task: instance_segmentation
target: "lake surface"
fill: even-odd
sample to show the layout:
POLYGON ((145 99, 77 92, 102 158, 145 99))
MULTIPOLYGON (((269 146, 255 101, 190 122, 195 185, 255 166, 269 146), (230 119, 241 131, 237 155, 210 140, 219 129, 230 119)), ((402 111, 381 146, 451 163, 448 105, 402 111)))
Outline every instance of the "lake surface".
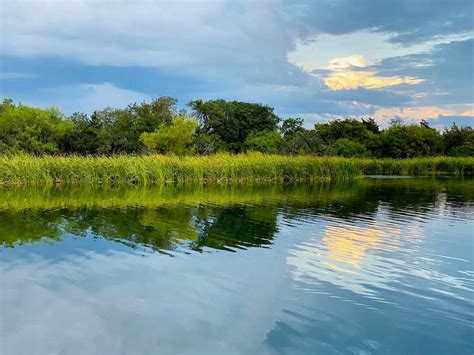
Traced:
POLYGON ((258 186, 165 186, 146 188, 36 188, 0 189, 0 354, 152 354, 162 353, 325 354, 472 354, 474 350, 474 232, 474 181, 451 179, 384 179, 370 178, 342 184, 258 186))

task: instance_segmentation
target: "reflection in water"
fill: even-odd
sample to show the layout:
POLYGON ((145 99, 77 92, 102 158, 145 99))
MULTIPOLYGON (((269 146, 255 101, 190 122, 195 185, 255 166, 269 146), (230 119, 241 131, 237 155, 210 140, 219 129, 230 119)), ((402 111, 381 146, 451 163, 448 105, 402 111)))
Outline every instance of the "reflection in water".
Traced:
POLYGON ((96 188, 0 189, 0 274, 1 278, 0 353, 111 353, 395 353, 472 353, 474 330, 473 309, 474 283, 472 230, 474 191, 472 180, 454 180, 404 179, 400 180, 362 180, 340 185, 186 186, 169 185, 146 188, 96 188))
MULTIPOLYGON (((385 228, 377 222, 374 222, 365 227, 361 227, 354 225, 328 225, 324 236, 322 240, 323 245, 327 247, 328 251, 328 256, 331 261, 324 262, 327 265, 338 270, 349 272, 350 270, 344 267, 340 267, 341 263, 356 269, 360 267, 360 264, 367 250, 374 250, 382 247, 381 243, 383 238, 395 238, 400 236, 400 229, 389 227, 385 228)), ((395 246, 389 245, 383 249, 388 251, 395 246)))

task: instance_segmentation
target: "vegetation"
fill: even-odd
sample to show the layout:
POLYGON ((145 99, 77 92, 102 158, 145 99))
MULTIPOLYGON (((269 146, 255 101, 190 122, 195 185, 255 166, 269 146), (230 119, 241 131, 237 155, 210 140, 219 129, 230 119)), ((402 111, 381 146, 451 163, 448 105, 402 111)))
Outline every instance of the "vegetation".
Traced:
POLYGON ((166 182, 218 182, 283 181, 340 180, 365 174, 414 175, 445 173, 467 175, 474 173, 474 158, 442 157, 407 159, 379 159, 303 156, 266 155, 258 153, 231 155, 226 153, 209 156, 190 156, 180 157, 163 155, 98 157, 89 156, 85 157, 78 156, 56 157, 49 156, 35 157, 28 155, 20 155, 0 157, 0 185, 51 184, 57 183, 78 184, 152 184, 166 182))
POLYGON ((158 128, 155 132, 145 132, 141 134, 140 139, 149 151, 161 153, 169 153, 181 156, 190 154, 192 150, 193 139, 193 135, 197 127, 197 122, 182 115, 180 115, 173 118, 171 125, 158 128))
POLYGON ((9 98, 0 103, 0 185, 68 183, 121 184, 152 184, 162 182, 290 181, 343 179, 364 174, 418 175, 423 174, 450 173, 464 175, 473 173, 474 132, 471 127, 452 126, 441 132, 431 127, 424 120, 418 125, 405 125, 396 120, 387 129, 381 130, 373 119, 358 120, 354 119, 336 120, 306 129, 301 118, 280 119, 272 108, 261 104, 219 100, 202 101, 198 100, 189 102, 191 113, 177 110, 177 101, 170 97, 159 97, 150 103, 132 104, 122 109, 107 108, 88 115, 78 112, 67 118, 58 108, 42 109, 14 103, 9 98))
POLYGON ((381 130, 373 119, 358 120, 349 118, 315 125, 313 129, 306 129, 301 118, 288 118, 283 120, 275 114, 273 108, 261 104, 219 100, 202 101, 198 100, 189 102, 190 112, 176 110, 177 101, 170 97, 159 97, 150 103, 132 104, 122 109, 109 108, 96 111, 91 115, 76 113, 67 118, 59 109, 39 109, 20 104, 14 104, 12 100, 6 99, 0 105, 0 154, 7 155, 22 153, 37 155, 105 155, 158 153, 172 155, 208 155, 225 152, 234 154, 255 151, 269 154, 388 158, 408 158, 440 156, 474 156, 474 130, 470 127, 461 127, 454 125, 441 132, 431 127, 424 121, 417 125, 402 123, 396 119, 387 129, 381 130))

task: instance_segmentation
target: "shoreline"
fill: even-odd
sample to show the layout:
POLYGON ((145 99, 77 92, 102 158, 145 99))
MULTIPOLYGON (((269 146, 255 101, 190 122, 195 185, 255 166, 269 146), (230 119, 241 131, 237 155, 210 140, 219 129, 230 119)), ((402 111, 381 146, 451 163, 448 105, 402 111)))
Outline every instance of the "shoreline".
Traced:
POLYGON ((348 158, 304 155, 300 156, 268 155, 256 153, 234 155, 228 154, 218 154, 210 156, 188 156, 182 157, 158 155, 128 156, 50 156, 38 157, 26 155, 10 156, 0 156, 0 186, 51 185, 152 185, 167 183, 199 183, 210 184, 233 183, 276 183, 291 182, 336 181, 352 179, 367 175, 394 176, 423 176, 445 175, 468 176, 474 175, 474 157, 430 157, 407 159, 348 158))

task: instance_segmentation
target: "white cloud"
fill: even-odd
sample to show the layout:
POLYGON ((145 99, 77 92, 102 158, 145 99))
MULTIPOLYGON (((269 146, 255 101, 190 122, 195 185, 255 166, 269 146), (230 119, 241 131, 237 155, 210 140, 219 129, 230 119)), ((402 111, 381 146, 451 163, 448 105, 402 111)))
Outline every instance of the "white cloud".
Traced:
MULTIPOLYGON (((50 89, 48 98, 44 95, 47 90, 38 90, 39 82, 44 79, 39 75, 34 88, 23 86, 24 97, 46 97, 42 104, 60 105, 68 112, 77 110, 90 111, 107 105, 122 106, 129 102, 150 99, 145 94, 120 87, 114 79, 120 69, 132 73, 136 66, 156 69, 166 77, 180 81, 173 93, 183 92, 182 97, 221 98, 262 102, 276 107, 279 114, 286 115, 293 112, 314 113, 320 117, 331 115, 361 115, 361 107, 346 104, 352 101, 384 107, 403 106, 439 106, 438 90, 430 90, 450 81, 439 77, 452 75, 450 68, 433 69, 436 74, 432 79, 427 73, 432 68, 410 74, 414 66, 425 63, 418 59, 408 62, 397 72, 380 72, 385 68, 376 66, 385 58, 430 52, 437 43, 443 43, 471 35, 464 31, 428 36, 428 40, 402 47, 389 41, 398 33, 387 31, 372 32, 378 26, 383 26, 387 18, 353 16, 349 13, 326 9, 329 17, 346 16, 349 21, 324 22, 319 9, 327 7, 324 3, 314 2, 299 7, 282 0, 193 1, 109 0, 4 0, 1 5, 0 28, 2 35, 0 55, 16 58, 60 57, 78 64, 87 76, 87 65, 108 65, 122 67, 109 76, 84 78, 85 84, 50 89), (310 75, 313 70, 323 68, 327 72, 317 77, 310 75), (192 93, 186 81, 198 82, 192 93), (350 30, 340 32, 338 27, 347 25, 350 30), (370 27, 358 23, 370 21, 370 27)), ((443 104, 468 102, 459 96, 467 91, 458 81, 447 88, 453 97, 445 98, 443 104)), ((392 31, 400 27, 399 17, 391 13, 400 7, 380 7, 389 14, 392 31)), ((16 99, 23 96, 7 83, 2 89, 16 99)), ((403 17, 415 30, 424 25, 418 19, 403 17)), ((349 8, 356 12, 368 4, 345 6, 341 2, 336 9, 349 8)), ((167 92, 167 82, 156 82, 161 94, 167 92)), ((466 83, 472 87, 472 79, 464 74, 466 83)), ((144 79, 137 75, 137 83, 144 79)))
POLYGON ((174 2, 170 1, 98 1, 88 0, 66 1, 7 1, 2 4, 3 12, 9 16, 2 16, 2 54, 24 57, 46 56, 53 55, 94 65, 140 66, 165 68, 200 77, 219 78, 225 73, 225 79, 263 81, 294 80, 295 76, 289 72, 299 70, 286 61, 286 53, 291 49, 296 38, 294 26, 289 26, 289 19, 279 2, 269 1, 221 1, 174 2))

